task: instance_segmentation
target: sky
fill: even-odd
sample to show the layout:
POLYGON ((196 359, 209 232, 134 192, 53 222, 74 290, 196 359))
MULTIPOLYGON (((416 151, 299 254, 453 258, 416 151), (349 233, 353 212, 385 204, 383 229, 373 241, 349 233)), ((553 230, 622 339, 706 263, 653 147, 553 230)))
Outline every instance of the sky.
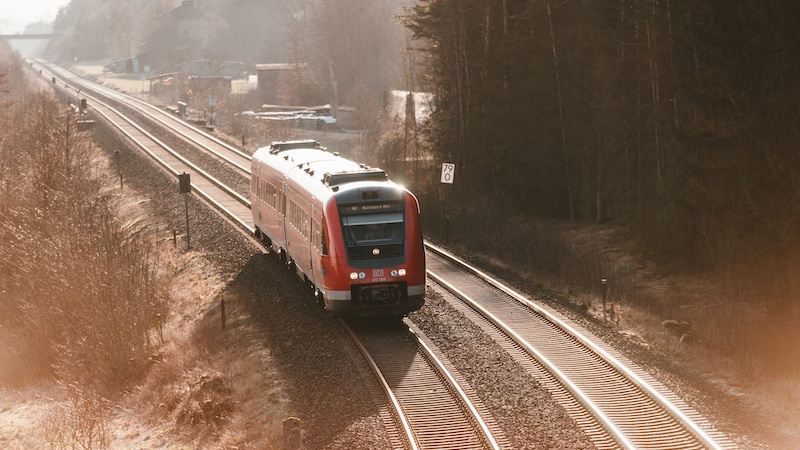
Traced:
POLYGON ((29 23, 40 21, 52 22, 55 18, 59 8, 69 3, 70 0, 0 0, 0 33, 5 34, 14 34, 22 32, 29 23))

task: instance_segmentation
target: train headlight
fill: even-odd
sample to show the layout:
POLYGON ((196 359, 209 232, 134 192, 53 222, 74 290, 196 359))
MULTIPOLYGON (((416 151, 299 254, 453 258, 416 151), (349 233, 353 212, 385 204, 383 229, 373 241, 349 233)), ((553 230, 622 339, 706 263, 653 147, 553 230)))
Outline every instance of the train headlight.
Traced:
POLYGON ((350 275, 351 280, 357 280, 359 276, 360 275, 356 272, 352 272, 350 275))
POLYGON ((406 269, 402 268, 400 269, 398 269, 398 276, 402 277, 406 275, 406 269))
POLYGON ((366 275, 364 272, 359 272, 358 274, 358 278, 362 280, 365 279, 366 275))

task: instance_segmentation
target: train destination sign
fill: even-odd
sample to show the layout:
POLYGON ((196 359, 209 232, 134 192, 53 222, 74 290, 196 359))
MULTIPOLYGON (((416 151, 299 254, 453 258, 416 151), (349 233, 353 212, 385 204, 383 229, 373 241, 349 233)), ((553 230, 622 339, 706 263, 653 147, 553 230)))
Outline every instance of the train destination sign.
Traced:
POLYGON ((341 213, 346 214, 353 214, 376 213, 391 212, 402 211, 403 204, 399 202, 394 202, 392 203, 384 203, 362 204, 348 205, 340 208, 341 213))

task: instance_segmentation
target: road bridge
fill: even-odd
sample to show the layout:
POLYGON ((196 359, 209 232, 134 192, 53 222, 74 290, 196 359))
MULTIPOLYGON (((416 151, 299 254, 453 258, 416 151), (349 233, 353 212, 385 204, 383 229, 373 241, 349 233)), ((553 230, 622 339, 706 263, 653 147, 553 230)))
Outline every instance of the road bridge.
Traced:
POLYGON ((50 34, 0 34, 0 38, 7 40, 46 40, 54 38, 61 35, 57 33, 52 33, 50 34))

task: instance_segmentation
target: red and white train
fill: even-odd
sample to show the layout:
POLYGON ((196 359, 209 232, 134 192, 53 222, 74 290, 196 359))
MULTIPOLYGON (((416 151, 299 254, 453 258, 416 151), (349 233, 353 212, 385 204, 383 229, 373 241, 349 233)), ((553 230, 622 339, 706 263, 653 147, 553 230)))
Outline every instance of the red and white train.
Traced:
POLYGON ((423 306, 426 281, 425 259, 418 202, 415 196, 403 187, 391 182, 382 170, 364 166, 327 151, 315 141, 284 141, 274 143, 255 152, 252 159, 251 202, 256 237, 273 250, 309 284, 331 314, 341 316, 393 315, 402 316, 423 306))

